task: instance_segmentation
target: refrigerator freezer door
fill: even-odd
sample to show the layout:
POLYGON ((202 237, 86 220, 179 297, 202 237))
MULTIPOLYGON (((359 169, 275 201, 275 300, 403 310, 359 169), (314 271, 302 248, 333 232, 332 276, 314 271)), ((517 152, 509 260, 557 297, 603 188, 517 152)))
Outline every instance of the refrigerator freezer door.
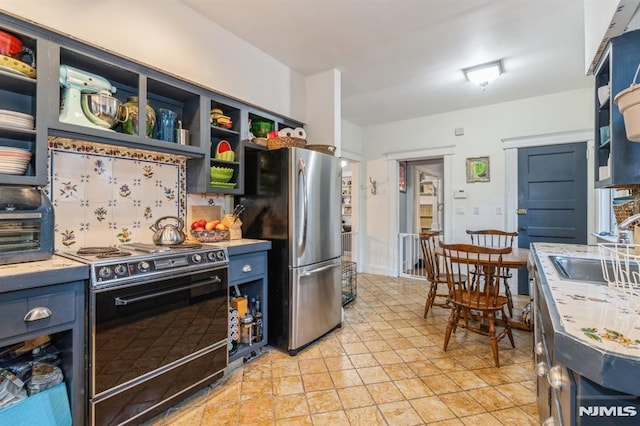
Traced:
POLYGON ((299 349, 330 331, 341 323, 342 296, 341 291, 341 258, 316 264, 311 267, 291 268, 290 279, 291 292, 289 340, 288 349, 290 354, 295 355, 299 349))
POLYGON ((289 229, 291 254, 290 265, 294 267, 309 265, 341 256, 341 172, 339 159, 332 156, 309 150, 298 148, 292 148, 289 159, 289 180, 292 184, 289 193, 290 218, 289 229))

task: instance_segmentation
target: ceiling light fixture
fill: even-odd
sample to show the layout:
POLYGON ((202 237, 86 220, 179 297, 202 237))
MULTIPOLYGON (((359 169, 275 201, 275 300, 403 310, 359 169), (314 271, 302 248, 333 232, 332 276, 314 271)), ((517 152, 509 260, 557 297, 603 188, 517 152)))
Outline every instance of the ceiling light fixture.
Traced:
POLYGON ((502 60, 498 60, 464 69, 462 70, 467 80, 477 85, 483 90, 492 82, 504 72, 502 65, 502 60))

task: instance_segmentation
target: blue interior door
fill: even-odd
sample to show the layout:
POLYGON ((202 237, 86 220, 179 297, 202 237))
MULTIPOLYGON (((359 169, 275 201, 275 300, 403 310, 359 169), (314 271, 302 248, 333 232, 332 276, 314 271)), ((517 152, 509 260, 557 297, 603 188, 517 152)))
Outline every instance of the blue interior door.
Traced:
MULTIPOLYGON (((518 246, 526 248, 533 242, 545 242, 579 244, 587 244, 587 167, 586 142, 524 148, 518 150, 518 246)), ((519 272, 518 285, 518 294, 528 294, 528 280, 526 268, 521 268, 519 272)))

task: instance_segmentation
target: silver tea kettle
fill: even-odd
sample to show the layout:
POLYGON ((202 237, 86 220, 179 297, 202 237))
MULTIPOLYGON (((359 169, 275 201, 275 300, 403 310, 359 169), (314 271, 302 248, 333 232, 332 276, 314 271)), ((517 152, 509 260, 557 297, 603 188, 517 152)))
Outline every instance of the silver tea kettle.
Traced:
POLYGON ((154 231, 153 239, 153 243, 157 245, 175 245, 183 243, 186 237, 182 229, 184 225, 183 221, 177 217, 171 216, 166 216, 159 219, 148 228, 154 231), (175 220, 176 224, 166 224, 161 227, 160 223, 168 219, 175 220))

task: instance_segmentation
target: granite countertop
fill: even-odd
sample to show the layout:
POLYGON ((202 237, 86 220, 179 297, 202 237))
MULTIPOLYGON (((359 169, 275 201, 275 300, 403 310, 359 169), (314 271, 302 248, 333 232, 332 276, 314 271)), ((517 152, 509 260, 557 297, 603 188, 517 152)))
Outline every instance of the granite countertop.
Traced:
POLYGON ((88 266, 82 263, 56 255, 53 255, 50 259, 41 261, 19 263, 15 264, 0 265, 0 293, 63 283, 80 280, 85 280, 89 278, 89 270, 88 266))
POLYGON ((596 246, 562 244, 534 243, 531 248, 540 272, 540 287, 548 305, 554 330, 554 359, 558 362, 605 387, 640 396, 640 297, 625 294, 604 284, 567 280, 559 276, 549 257, 553 255, 597 259, 601 259, 600 248, 596 246))

